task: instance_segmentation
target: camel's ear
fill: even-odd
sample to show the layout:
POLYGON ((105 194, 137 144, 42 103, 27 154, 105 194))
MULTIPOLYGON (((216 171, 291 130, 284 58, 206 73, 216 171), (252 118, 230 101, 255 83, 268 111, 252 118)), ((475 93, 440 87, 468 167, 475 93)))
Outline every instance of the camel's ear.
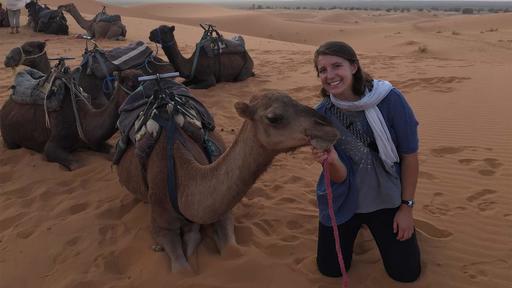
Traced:
POLYGON ((239 116, 243 118, 248 120, 252 120, 254 117, 255 112, 253 108, 248 104, 244 102, 236 102, 234 106, 239 116))
POLYGON ((175 30, 175 26, 174 25, 170 27, 170 30, 173 34, 175 30))

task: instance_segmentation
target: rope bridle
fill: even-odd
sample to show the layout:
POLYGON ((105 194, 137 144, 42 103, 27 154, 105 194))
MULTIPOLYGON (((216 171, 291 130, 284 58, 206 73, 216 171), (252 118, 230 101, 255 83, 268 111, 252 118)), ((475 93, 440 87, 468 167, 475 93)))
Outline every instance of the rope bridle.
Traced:
POLYGON ((25 60, 28 59, 32 59, 37 58, 47 53, 45 49, 41 52, 35 55, 26 56, 24 53, 23 49, 20 45, 20 47, 16 47, 20 50, 21 56, 20 60, 16 66, 22 65, 25 60))

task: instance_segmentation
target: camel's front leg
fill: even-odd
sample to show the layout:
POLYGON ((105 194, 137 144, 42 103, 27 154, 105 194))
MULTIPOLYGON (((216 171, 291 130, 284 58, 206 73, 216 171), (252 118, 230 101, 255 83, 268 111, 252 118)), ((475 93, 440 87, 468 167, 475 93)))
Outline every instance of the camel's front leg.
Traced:
POLYGON ((43 152, 48 162, 56 162, 62 165, 66 168, 71 171, 77 169, 79 166, 79 162, 74 159, 73 158, 70 153, 64 150, 54 142, 54 141, 51 137, 46 144, 43 152))
POLYGON ((153 226, 152 229, 153 236, 158 245, 162 247, 171 260, 171 266, 172 272, 193 272, 183 252, 182 242, 180 233, 180 229, 163 229, 157 226, 153 226))
POLYGON ((184 247, 185 245, 185 251, 187 259, 190 259, 191 256, 194 252, 199 244, 201 240, 200 229, 200 225, 195 223, 187 223, 189 224, 185 224, 182 228, 183 236, 184 247))
POLYGON ((192 82, 188 87, 192 89, 206 89, 210 87, 215 86, 217 82, 214 75, 210 75, 208 78, 204 79, 202 79, 192 82))
POLYGON ((214 224, 214 238, 217 246, 221 255, 230 254, 239 254, 239 248, 236 242, 234 231, 234 224, 233 217, 230 211, 223 216, 216 222, 214 224))
POLYGON ((121 35, 123 30, 116 26, 110 26, 105 38, 112 40, 122 40, 125 38, 121 35))

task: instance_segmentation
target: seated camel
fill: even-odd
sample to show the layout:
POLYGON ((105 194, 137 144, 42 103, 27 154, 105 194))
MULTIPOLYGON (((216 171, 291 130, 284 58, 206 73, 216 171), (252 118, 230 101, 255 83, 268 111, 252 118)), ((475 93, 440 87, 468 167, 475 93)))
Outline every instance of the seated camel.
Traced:
MULTIPOLYGON (((87 148, 102 152, 110 152, 110 148, 105 142, 116 132, 116 122, 119 116, 118 109, 125 99, 125 93, 118 93, 124 89, 134 89, 138 84, 136 77, 141 75, 132 72, 121 73, 117 91, 106 106, 100 109, 94 109, 86 102, 70 90, 70 73, 66 73, 67 68, 60 62, 55 66, 64 76, 56 76, 53 86, 59 93, 61 101, 53 102, 53 109, 45 98, 31 97, 36 94, 29 93, 29 97, 19 99, 14 97, 15 93, 5 102, 0 111, 0 132, 7 148, 12 149, 23 147, 43 153, 47 160, 51 162, 57 162, 69 170, 73 170, 79 167, 79 163, 74 159, 70 153, 79 148, 87 148)), ((49 93, 48 99, 54 94, 49 93)), ((16 91, 22 87, 15 87, 16 91)), ((46 76, 39 72, 35 71, 41 75, 46 76)))
POLYGON ((42 32, 48 34, 65 35, 69 35, 69 28, 67 24, 67 20, 62 11, 58 10, 51 10, 48 6, 44 5, 40 5, 36 0, 32 0, 25 5, 25 7, 28 11, 29 16, 31 25, 34 32, 42 32))
POLYGON ((91 20, 86 20, 81 14, 77 8, 72 2, 71 3, 58 6, 58 9, 70 13, 73 18, 75 19, 79 26, 85 30, 89 36, 97 39, 104 38, 114 40, 124 40, 127 32, 126 27, 121 21, 120 15, 109 15, 105 13, 105 8, 100 12, 91 20))
POLYGON ((161 44, 163 50, 169 60, 174 66, 177 72, 187 80, 182 83, 193 89, 205 89, 215 85, 219 82, 231 82, 242 81, 254 75, 253 68, 253 60, 245 49, 241 52, 231 53, 224 53, 209 55, 204 50, 203 46, 197 47, 190 58, 185 58, 181 53, 179 49, 174 35, 175 27, 171 26, 162 25, 150 32, 149 40, 156 43, 161 44))
MULTIPOLYGON (((161 130, 145 134, 136 141, 136 145, 130 145, 118 163, 117 171, 120 183, 137 198, 150 203, 150 219, 153 236, 158 245, 162 247, 170 258, 173 271, 192 271, 187 259, 195 252, 201 239, 200 225, 212 225, 215 232, 216 245, 221 253, 236 252, 238 248, 234 233, 234 224, 231 214, 232 209, 270 165, 275 156, 311 144, 320 149, 325 149, 335 142, 339 135, 326 118, 311 108, 299 103, 283 92, 273 91, 251 99, 249 103, 243 102, 235 102, 235 108, 240 117, 245 119, 231 147, 225 149, 220 135, 213 131, 206 133, 220 151, 216 157, 210 157, 210 145, 198 144, 206 141, 194 140, 193 133, 186 132, 183 128, 187 122, 174 113, 170 116, 167 106, 149 115, 159 115, 154 118, 161 130), (140 146, 149 147, 143 143, 152 143, 153 149, 146 160, 141 161, 139 152, 148 150, 136 148, 140 146)), ((184 93, 180 91, 171 90, 176 96, 184 93)), ((181 111, 180 106, 173 106, 174 111, 181 111)), ((174 105, 178 105, 181 101, 173 100, 174 105)))

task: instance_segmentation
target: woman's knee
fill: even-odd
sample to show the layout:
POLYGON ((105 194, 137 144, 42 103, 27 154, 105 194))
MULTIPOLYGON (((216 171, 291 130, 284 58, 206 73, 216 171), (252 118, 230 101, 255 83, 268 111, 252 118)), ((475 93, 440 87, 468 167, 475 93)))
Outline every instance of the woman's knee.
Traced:
MULTIPOLYGON (((336 260, 336 263, 331 263, 333 262, 327 263, 323 262, 317 257, 316 261, 318 270, 322 275, 329 277, 337 278, 342 276, 342 273, 338 262, 336 260)), ((351 263, 345 263, 345 266, 347 273, 350 269, 351 263)))
POLYGON ((417 265, 404 265, 403 267, 387 268, 386 267, 386 271, 390 277, 391 278, 396 281, 401 282, 406 282, 404 283, 412 282, 416 281, 419 277, 421 273, 421 266, 419 262, 417 265))

